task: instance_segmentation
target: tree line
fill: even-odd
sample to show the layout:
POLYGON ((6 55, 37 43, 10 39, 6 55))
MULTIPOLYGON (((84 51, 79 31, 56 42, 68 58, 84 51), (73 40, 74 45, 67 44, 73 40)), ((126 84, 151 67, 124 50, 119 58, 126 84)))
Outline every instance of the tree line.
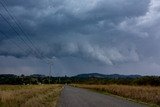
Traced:
POLYGON ((4 84, 19 85, 39 84, 66 84, 64 83, 71 84, 105 84, 115 84, 132 85, 147 85, 156 86, 160 86, 160 76, 144 76, 133 78, 107 78, 89 77, 85 78, 81 77, 66 77, 68 76, 60 77, 50 77, 42 75, 32 75, 28 76, 22 75, 19 76, 10 74, 2 74, 4 75, 0 75, 0 84, 4 84))

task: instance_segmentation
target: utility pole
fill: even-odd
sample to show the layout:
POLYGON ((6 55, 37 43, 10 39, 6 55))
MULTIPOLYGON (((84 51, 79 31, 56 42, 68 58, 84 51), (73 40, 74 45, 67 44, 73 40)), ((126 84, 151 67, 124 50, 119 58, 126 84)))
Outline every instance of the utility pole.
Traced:
MULTIPOLYGON (((50 67, 49 72, 49 85, 51 81, 51 74, 52 70, 53 60, 51 60, 47 63, 49 64, 49 69, 50 67)), ((52 57, 52 59, 55 59, 57 57, 52 57)))
POLYGON ((51 61, 47 64, 49 64, 49 79, 48 77, 49 81, 49 85, 51 81, 51 75, 53 62, 51 61))
POLYGON ((49 64, 50 68, 49 73, 49 84, 50 84, 51 72, 52 64, 49 64))

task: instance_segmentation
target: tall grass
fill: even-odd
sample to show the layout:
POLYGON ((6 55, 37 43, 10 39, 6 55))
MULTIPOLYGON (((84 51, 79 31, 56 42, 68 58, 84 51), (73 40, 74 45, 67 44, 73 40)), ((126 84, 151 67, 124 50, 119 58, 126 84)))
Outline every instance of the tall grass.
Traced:
POLYGON ((89 89, 101 92, 110 93, 115 95, 122 96, 128 98, 129 98, 140 101, 148 103, 152 103, 155 104, 160 105, 160 87, 144 86, 137 86, 121 85, 75 85, 78 87, 89 89))
POLYGON ((0 86, 0 107, 52 107, 50 106, 55 107, 56 105, 56 103, 58 99, 60 92, 62 88, 62 86, 60 85, 38 85, 20 86, 2 86, 4 85, 0 86))

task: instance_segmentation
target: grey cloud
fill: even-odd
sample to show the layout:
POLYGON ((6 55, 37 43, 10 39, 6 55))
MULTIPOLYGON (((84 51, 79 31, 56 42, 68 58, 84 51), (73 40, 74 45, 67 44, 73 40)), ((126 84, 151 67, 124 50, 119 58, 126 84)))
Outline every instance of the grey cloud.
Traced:
MULTIPOLYGON (((148 63, 143 63, 143 67, 152 62, 148 62, 148 58, 152 57, 154 61, 152 63, 159 65, 160 63, 156 61, 156 58, 159 57, 160 51, 157 49, 160 48, 159 43, 159 27, 160 17, 159 12, 160 2, 157 0, 113 0, 82 0, 77 1, 73 0, 45 0, 47 1, 39 0, 13 0, 11 1, 7 1, 8 7, 22 24, 25 30, 30 33, 30 37, 39 48, 43 55, 49 58, 56 56, 59 60, 59 64, 56 69, 60 71, 61 70, 70 74, 74 74, 73 70, 77 70, 77 72, 87 72, 87 70, 100 69, 101 66, 103 71, 108 70, 112 70, 112 72, 119 71, 117 66, 125 66, 124 70, 127 70, 129 73, 129 66, 133 65, 131 69, 138 65, 136 63, 141 63, 146 61, 148 63), (78 68, 78 65, 83 66, 78 68), (75 67, 71 67, 72 64, 75 67), (94 67, 92 68, 92 63, 94 67), (87 69, 88 65, 90 67, 87 69)), ((0 56, 13 56, 21 59, 31 57, 37 57, 33 55, 30 49, 17 39, 15 32, 8 28, 8 25, 0 17, 0 29, 8 35, 9 35, 9 39, 3 39, 0 42, 0 56), (26 50, 26 54, 14 46, 10 45, 9 40, 10 39, 14 41, 26 50)), ((13 22, 4 11, 1 6, 0 8, 2 13, 10 22, 13 22)), ((23 38, 25 36, 20 33, 23 38)), ((122 71, 123 71, 123 67, 120 67, 122 71)), ((144 70, 139 67, 139 69, 144 70)))

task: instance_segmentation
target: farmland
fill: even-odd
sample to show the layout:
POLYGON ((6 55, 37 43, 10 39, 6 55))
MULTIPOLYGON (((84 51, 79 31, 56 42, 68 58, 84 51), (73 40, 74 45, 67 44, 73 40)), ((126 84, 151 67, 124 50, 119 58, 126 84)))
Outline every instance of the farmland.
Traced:
MULTIPOLYGON (((72 77, 53 77, 49 78, 51 79, 50 83, 55 85, 47 85, 49 83, 48 78, 47 76, 35 75, 27 76, 21 75, 23 76, 9 75, 0 75, 0 107, 51 107, 51 106, 55 107, 59 101, 58 100, 64 96, 68 99, 61 100, 63 101, 62 105, 68 105, 64 102, 69 100, 71 102, 71 105, 77 105, 77 104, 80 100, 84 100, 86 101, 88 105, 92 105, 94 103, 89 103, 93 101, 97 98, 97 101, 102 102, 109 103, 114 105, 115 104, 116 105, 112 107, 116 107, 119 103, 120 99, 114 98, 114 102, 109 100, 112 96, 113 95, 120 96, 127 99, 136 101, 137 102, 142 102, 146 103, 150 105, 160 105, 160 77, 158 76, 147 76, 133 77, 128 76, 124 77, 123 75, 108 75, 106 76, 105 74, 103 79, 98 77, 103 75, 96 74, 92 75, 87 73, 87 77, 83 77, 83 75, 76 76, 72 77), (85 93, 89 93, 87 94, 91 96, 96 94, 88 92, 84 90, 80 90, 77 88, 66 86, 66 88, 61 91, 63 86, 64 85, 56 85, 57 84, 71 84, 77 87, 92 90, 101 93, 106 94, 105 100, 101 95, 94 96, 96 98, 95 99, 85 99, 87 98, 86 94, 82 94, 85 93), (78 90, 82 93, 81 94, 76 94, 78 90), (60 94, 61 92, 64 93, 60 96, 60 94), (74 97, 71 100, 70 97, 74 97), (82 97, 80 99, 79 95, 82 97), (76 102, 72 104, 73 101, 74 102, 75 101, 76 102), (7 84, 9 85, 4 85, 7 84), (42 85, 37 85, 40 84, 42 85), (67 92, 68 94, 65 93, 67 92)), ((128 103, 124 104, 126 101, 127 102, 124 98, 123 101, 119 104, 123 104, 127 107, 128 105, 125 104, 131 104, 132 106, 132 103, 128 103)), ((96 107, 100 104, 99 103, 95 103, 96 107)), ((83 101, 82 104, 83 106, 83 101)))
POLYGON ((151 104, 160 105, 160 88, 159 86, 155 87, 151 86, 137 86, 121 85, 87 85, 81 84, 77 84, 73 86, 75 86, 78 87, 92 90, 106 94, 111 94, 121 96, 125 98, 134 99, 136 101, 143 102, 151 104))
MULTIPOLYGON (((63 85, 57 85, 59 84, 55 85, 0 85, 0 107, 52 107, 50 106, 55 107, 57 106, 57 102, 59 102, 60 94, 63 88, 63 85)), ((151 105, 156 106, 160 105, 160 87, 158 86, 142 86, 122 85, 117 85, 113 84, 107 85, 96 85, 76 84, 72 84, 72 86, 83 88, 95 91, 100 93, 107 94, 106 97, 109 96, 107 97, 114 95, 123 97, 129 99, 133 99, 134 101, 147 103, 147 104, 151 105)), ((66 95, 64 92, 62 96, 69 96, 76 98, 77 94, 77 91, 83 92, 82 93, 81 95, 82 99, 86 97, 83 97, 83 93, 85 93, 91 95, 91 96, 96 94, 92 93, 88 92, 90 91, 80 90, 77 88, 73 88, 68 86, 64 86, 66 87, 64 91, 71 90, 73 91, 68 92, 73 94, 66 95)), ((77 100, 75 101, 80 101, 77 99, 71 99, 69 98, 64 100, 68 100, 71 102, 77 100)), ((99 96, 95 96, 95 98, 99 98, 99 96)), ((116 98, 117 97, 114 97, 115 101, 117 101, 116 98)), ((104 102, 108 100, 106 99, 104 99, 104 102)), ((127 101, 123 100, 122 103, 127 101)), ((116 104, 119 102, 113 102, 116 104)), ((88 100, 88 104, 90 104, 89 102, 88 100)), ((113 104, 112 102, 109 103, 113 104)))
POLYGON ((50 106, 54 107, 56 106, 60 93, 60 92, 62 89, 62 85, 1 85, 0 88, 0 107, 52 107, 50 106))

